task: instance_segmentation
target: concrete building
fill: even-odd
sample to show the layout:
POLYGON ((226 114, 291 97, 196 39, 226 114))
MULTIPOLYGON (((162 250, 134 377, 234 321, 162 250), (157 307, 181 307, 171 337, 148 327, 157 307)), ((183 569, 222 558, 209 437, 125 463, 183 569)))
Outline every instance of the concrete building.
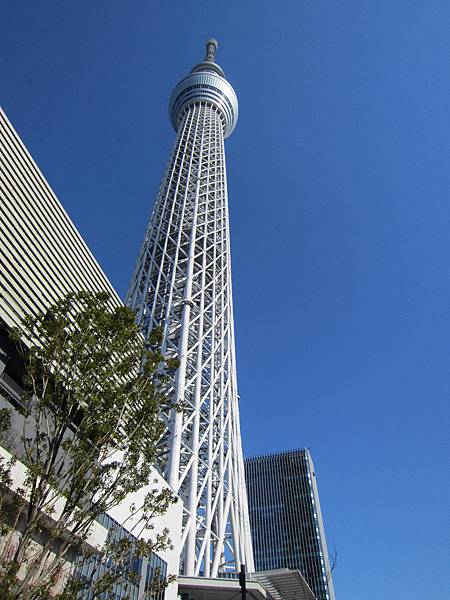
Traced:
POLYGON ((245 466, 251 526, 256 572, 284 568, 300 570, 317 600, 335 600, 334 591, 317 485, 315 470, 309 450, 303 449, 249 458, 245 460, 245 466))
MULTIPOLYGON (((4 113, 0 109, 0 406, 20 407, 23 364, 8 336, 9 329, 18 325, 24 315, 43 310, 69 292, 85 290, 110 293, 112 305, 119 306, 121 301, 90 251, 4 113)), ((143 531, 143 537, 152 537, 165 527, 169 529, 174 548, 154 557, 154 561, 168 573, 178 573, 181 538, 182 505, 179 501, 162 517, 155 519, 155 531, 143 531)), ((88 541, 92 548, 99 549, 106 538, 108 519, 121 523, 128 515, 128 507, 134 501, 137 505, 145 493, 146 489, 105 515, 104 522, 96 525, 88 541)), ((21 434, 21 415, 15 411, 12 431, 7 438, 1 440, 0 455, 7 458, 14 452, 14 444, 21 434)), ((18 532, 13 532, 0 541, 0 553, 5 558, 13 552, 18 532)), ((14 467, 13 489, 18 489, 27 472, 19 460, 14 467)), ((142 564, 141 586, 134 591, 135 600, 142 596, 147 576, 153 565, 142 564)), ((177 584, 172 584, 166 592, 165 600, 174 600, 177 596, 177 584)), ((168 486, 165 481, 155 470, 153 479, 157 480, 157 487, 168 486)), ((131 521, 126 527, 133 527, 131 521)))

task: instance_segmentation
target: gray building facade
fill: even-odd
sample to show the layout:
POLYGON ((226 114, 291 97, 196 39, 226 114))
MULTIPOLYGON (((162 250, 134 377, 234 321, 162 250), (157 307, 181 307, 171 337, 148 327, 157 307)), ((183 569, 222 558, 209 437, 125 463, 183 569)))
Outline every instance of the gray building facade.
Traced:
POLYGON ((245 470, 254 558, 256 571, 264 571, 283 568, 298 569, 303 575, 318 600, 334 600, 335 598, 314 467, 309 450, 305 448, 297 450, 254 457, 245 460, 245 470))
MULTIPOLYGON (((23 359, 10 337, 10 330, 19 325, 24 316, 41 312, 68 293, 80 291, 108 292, 112 309, 121 306, 122 302, 7 117, 0 107, 0 408, 13 409, 11 430, 0 432, 0 458, 7 462, 14 454, 17 458, 13 473, 13 489, 22 484, 26 467, 20 462, 21 438, 23 431, 23 406, 22 402, 24 367, 23 359)), ((133 568, 140 577, 138 582, 131 581, 127 587, 117 585, 108 596, 109 600, 118 600, 126 596, 133 600, 141 599, 156 572, 163 576, 178 569, 178 547, 181 534, 181 506, 174 505, 158 522, 155 518, 152 537, 166 526, 170 528, 175 551, 168 549, 148 559, 137 561, 133 568)), ((111 509, 117 519, 128 522, 124 528, 108 513, 95 525, 86 543, 91 549, 100 552, 76 571, 81 576, 99 577, 110 566, 101 558, 100 551, 107 534, 134 539, 129 529, 129 507, 123 503, 111 509)), ((20 529, 3 520, 1 524, 10 526, 6 535, 0 535, 0 560, 6 562, 12 560, 21 536, 20 529)), ((68 569, 64 569, 55 580, 52 593, 60 593, 66 584, 68 569)), ((167 590, 152 596, 156 600, 177 598, 177 584, 172 584, 167 590)), ((45 539, 45 532, 41 532, 42 536, 33 541, 36 548, 40 540, 45 539)), ((146 537, 145 531, 141 530, 141 538, 146 537)))

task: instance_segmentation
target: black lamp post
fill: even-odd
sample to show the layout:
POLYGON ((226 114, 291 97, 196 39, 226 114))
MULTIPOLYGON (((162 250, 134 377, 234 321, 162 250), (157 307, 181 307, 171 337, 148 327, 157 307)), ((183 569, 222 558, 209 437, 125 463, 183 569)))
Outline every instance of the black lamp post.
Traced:
POLYGON ((244 564, 241 564, 240 568, 239 577, 239 582, 241 589, 241 598, 242 600, 246 600, 247 596, 246 585, 246 569, 244 564))

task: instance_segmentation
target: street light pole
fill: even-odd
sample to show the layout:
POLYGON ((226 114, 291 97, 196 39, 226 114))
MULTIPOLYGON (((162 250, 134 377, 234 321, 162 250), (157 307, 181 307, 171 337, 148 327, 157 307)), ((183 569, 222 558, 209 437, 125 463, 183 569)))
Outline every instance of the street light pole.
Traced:
POLYGON ((246 568, 244 564, 241 564, 240 567, 239 578, 239 582, 241 589, 241 600, 246 600, 247 596, 246 585, 246 568))

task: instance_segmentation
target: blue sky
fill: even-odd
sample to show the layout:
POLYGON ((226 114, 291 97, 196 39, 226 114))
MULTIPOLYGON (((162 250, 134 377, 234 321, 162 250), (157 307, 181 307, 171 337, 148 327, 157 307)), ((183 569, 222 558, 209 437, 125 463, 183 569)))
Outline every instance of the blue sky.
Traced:
POLYGON ((236 131, 227 142, 237 351, 243 440, 246 455, 309 446, 315 461, 328 541, 340 550, 335 579, 337 600, 442 600, 449 597, 448 554, 449 357, 450 85, 449 2, 388 1, 204 2, 95 1, 61 2, 3 1, 0 31, 1 104, 117 290, 124 296, 174 134, 167 118, 167 102, 173 86, 203 55, 204 40, 214 35, 220 42, 217 58, 240 97, 240 118, 236 131))

